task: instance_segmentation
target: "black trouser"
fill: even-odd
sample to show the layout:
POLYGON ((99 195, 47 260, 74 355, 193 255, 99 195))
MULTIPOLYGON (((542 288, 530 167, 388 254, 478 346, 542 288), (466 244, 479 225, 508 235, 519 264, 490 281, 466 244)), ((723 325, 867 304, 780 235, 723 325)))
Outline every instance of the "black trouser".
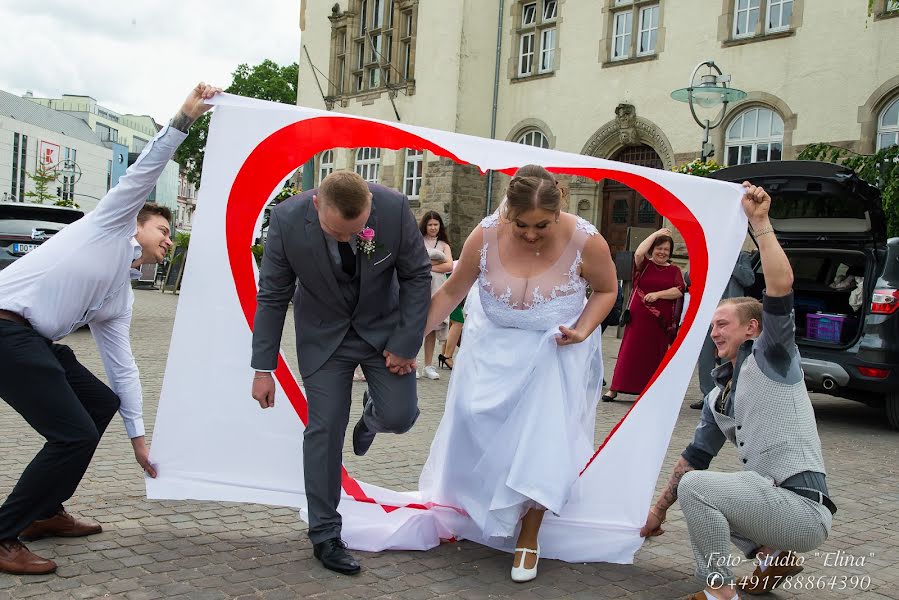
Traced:
POLYGON ((73 495, 87 468, 102 435, 119 406, 119 399, 109 388, 80 363, 68 346, 52 343, 27 326, 0 319, 0 397, 23 417, 47 442, 26 468, 15 487, 0 509, 0 540, 14 538, 34 520, 51 517, 73 495))

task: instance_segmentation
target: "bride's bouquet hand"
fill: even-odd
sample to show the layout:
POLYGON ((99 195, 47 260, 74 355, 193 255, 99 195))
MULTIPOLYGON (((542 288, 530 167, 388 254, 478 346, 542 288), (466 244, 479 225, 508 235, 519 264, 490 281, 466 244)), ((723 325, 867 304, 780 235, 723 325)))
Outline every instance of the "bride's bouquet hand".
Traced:
POLYGON ((587 335, 575 329, 570 329, 564 326, 560 326, 559 329, 562 334, 556 337, 556 341, 557 345, 562 346, 580 343, 586 339, 587 335))

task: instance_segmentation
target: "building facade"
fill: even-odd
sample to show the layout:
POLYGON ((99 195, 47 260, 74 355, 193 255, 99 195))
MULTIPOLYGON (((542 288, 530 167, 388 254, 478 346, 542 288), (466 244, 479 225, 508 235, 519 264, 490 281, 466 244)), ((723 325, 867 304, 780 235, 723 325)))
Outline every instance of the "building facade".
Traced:
POLYGON ((44 203, 52 203, 58 200, 73 200, 84 211, 92 210, 111 185, 114 152, 85 122, 73 116, 44 107, 12 94, 0 91, 0 201, 36 202, 37 198, 27 196, 35 191, 34 181, 28 175, 34 175, 40 165, 56 174, 56 179, 47 186, 50 197, 44 203))
MULTIPOLYGON (((143 115, 121 114, 99 105, 95 99, 89 96, 64 94, 59 98, 37 98, 26 92, 24 98, 36 104, 81 120, 94 132, 101 142, 113 150, 112 162, 109 166, 108 179, 112 185, 137 158, 146 145, 153 139, 161 128, 151 116, 143 115), (122 147, 126 150, 124 154, 126 161, 122 162, 122 147)), ((180 168, 176 162, 169 161, 147 200, 168 207, 174 215, 178 212, 179 178, 180 168)))
MULTIPOLYGON (((343 0, 337 3, 304 3, 299 104, 352 114, 413 124, 511 141, 667 169, 699 157, 702 135, 687 106, 671 99, 671 91, 685 87, 696 64, 712 59, 733 78, 731 85, 748 93, 746 99, 729 105, 723 124, 712 132, 716 161, 727 164, 795 158, 808 143, 828 142, 866 153, 899 141, 899 70, 895 40, 899 38, 899 0, 874 0, 870 13, 865 2, 787 0, 448 0, 442 3, 413 0, 343 0)), ((316 182, 332 169, 356 169, 364 178, 404 190, 417 210, 436 209, 447 217, 456 246, 487 211, 486 181, 476 170, 425 154, 372 148, 334 149, 316 157, 316 182)), ((615 181, 566 180, 568 209, 597 224, 614 250, 622 248, 629 227, 653 228, 663 223, 649 202, 615 181)), ((505 180, 499 175, 493 189, 492 207, 502 195, 505 180)))

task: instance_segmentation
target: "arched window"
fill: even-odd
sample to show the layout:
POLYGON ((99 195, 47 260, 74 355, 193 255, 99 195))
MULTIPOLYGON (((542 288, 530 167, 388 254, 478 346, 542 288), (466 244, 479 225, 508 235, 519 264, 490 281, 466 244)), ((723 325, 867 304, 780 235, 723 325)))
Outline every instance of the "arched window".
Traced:
POLYGON ((356 150, 355 165, 355 171, 366 181, 370 183, 379 183, 379 173, 381 153, 381 149, 372 147, 363 147, 356 150))
POLYGON ((726 162, 728 166, 758 162, 781 160, 782 156, 784 126, 782 118, 775 112, 770 109, 762 107, 754 107, 741 112, 728 126, 726 134, 726 162))
POLYGON ((547 137, 539 130, 535 129, 531 129, 519 135, 516 141, 518 143, 548 149, 550 146, 547 137))
POLYGON ((326 177, 334 171, 334 159, 333 150, 325 150, 320 155, 319 162, 318 183, 320 184, 324 179, 326 177))
POLYGON ((881 112, 878 122, 877 151, 883 149, 889 146, 899 144, 899 96, 881 112))

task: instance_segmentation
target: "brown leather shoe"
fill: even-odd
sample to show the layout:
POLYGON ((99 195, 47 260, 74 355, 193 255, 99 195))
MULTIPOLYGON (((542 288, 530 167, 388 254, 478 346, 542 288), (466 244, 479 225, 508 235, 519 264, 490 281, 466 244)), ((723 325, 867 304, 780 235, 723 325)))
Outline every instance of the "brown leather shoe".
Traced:
POLYGON ((802 559, 792 552, 777 556, 774 560, 774 564, 770 565, 763 571, 758 565, 751 576, 741 578, 738 584, 738 589, 746 594, 755 595, 764 594, 774 589, 786 579, 803 571, 802 559))
POLYGON ((703 590, 698 592, 693 594, 692 594, 685 599, 687 600, 707 600, 707 597, 703 590))
POLYGON ((0 572, 18 575, 39 575, 53 573, 57 568, 56 563, 51 560, 45 559, 31 552, 18 540, 12 539, 0 541, 0 572))
POLYGON ((19 538, 25 541, 31 541, 48 537, 81 537, 99 533, 103 530, 99 524, 92 522, 75 518, 62 508, 56 515, 47 519, 35 521, 19 534, 19 538))

